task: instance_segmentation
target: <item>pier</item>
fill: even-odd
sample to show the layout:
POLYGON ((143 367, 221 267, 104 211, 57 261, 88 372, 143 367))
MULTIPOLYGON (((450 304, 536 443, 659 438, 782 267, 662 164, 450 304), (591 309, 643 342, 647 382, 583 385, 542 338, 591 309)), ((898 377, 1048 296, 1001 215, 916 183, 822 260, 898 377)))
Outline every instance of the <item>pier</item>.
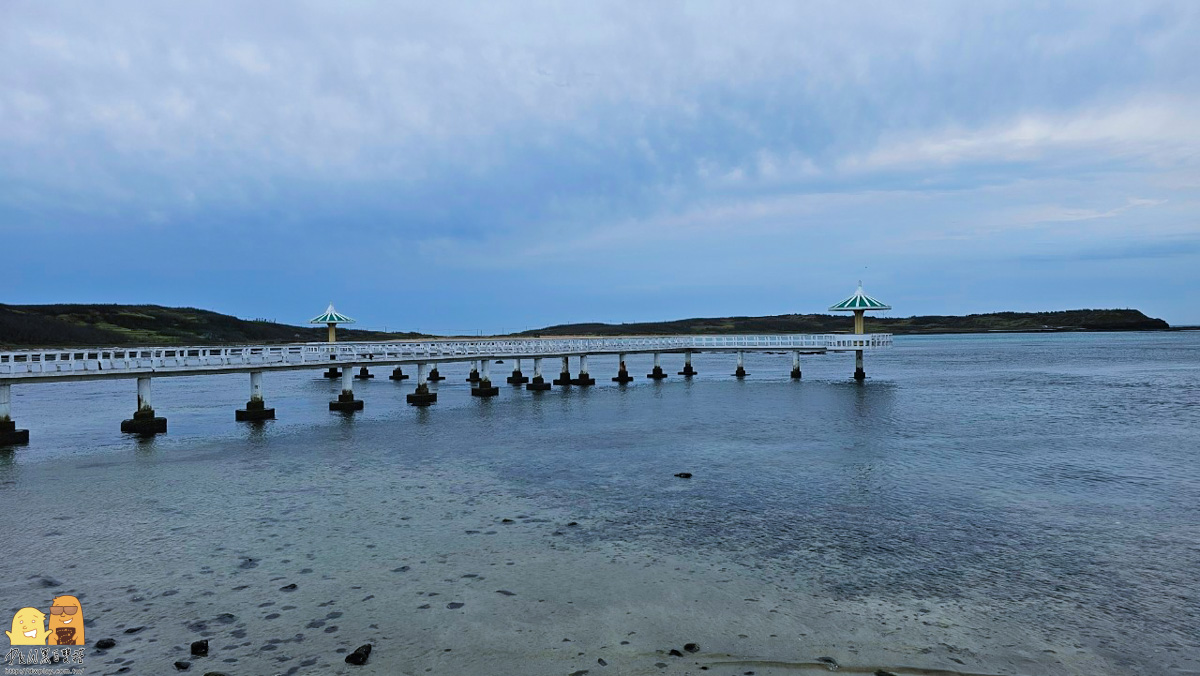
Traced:
POLYGON ((801 379, 801 354, 855 353, 854 380, 865 380, 864 353, 892 347, 894 337, 888 333, 864 334, 863 312, 889 307, 862 293, 861 284, 856 295, 829 309, 855 312, 855 334, 830 334, 641 336, 598 338, 495 338, 472 340, 430 340, 336 343, 335 326, 354 321, 330 308, 312 322, 329 324, 328 342, 273 345, 122 348, 73 348, 0 352, 0 447, 28 444, 28 430, 17 429, 12 409, 12 387, 43 383, 109 379, 136 380, 137 405, 130 418, 121 422, 120 431, 141 435, 166 433, 168 420, 153 409, 152 384, 155 378, 237 373, 249 375, 249 398, 245 407, 234 412, 237 421, 258 422, 275 418, 275 410, 267 405, 265 373, 303 369, 322 371, 325 377, 340 378, 341 390, 336 400, 328 402, 330 410, 351 414, 364 408, 365 402, 355 396, 354 382, 374 377, 370 369, 393 368, 389 379, 400 385, 408 377, 402 369, 416 367, 415 390, 405 398, 409 404, 424 408, 437 402, 437 393, 429 389, 429 382, 445 378, 437 373, 438 364, 471 362, 471 395, 485 399, 500 395, 500 388, 491 383, 490 365, 497 360, 513 360, 514 368, 507 382, 532 392, 546 391, 553 387, 589 387, 597 382, 589 373, 588 358, 593 355, 617 355, 619 367, 612 380, 622 385, 633 381, 624 363, 627 354, 653 354, 653 370, 645 376, 659 383, 669 377, 661 364, 663 355, 682 356, 684 378, 695 376, 691 356, 697 352, 736 354, 735 378, 745 378, 744 357, 746 352, 791 353, 791 379, 801 379), (561 364, 559 377, 550 383, 543 377, 543 360, 549 358, 561 364), (521 360, 532 360, 535 367, 532 381, 521 373, 521 360), (570 375, 573 357, 578 365, 577 377, 570 375))

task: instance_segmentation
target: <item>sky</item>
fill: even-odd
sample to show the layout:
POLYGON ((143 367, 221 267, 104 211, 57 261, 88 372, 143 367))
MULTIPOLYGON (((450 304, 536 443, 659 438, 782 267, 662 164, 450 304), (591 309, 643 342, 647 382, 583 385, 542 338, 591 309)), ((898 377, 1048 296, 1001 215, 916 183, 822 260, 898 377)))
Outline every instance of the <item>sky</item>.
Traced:
POLYGON ((0 304, 116 302, 199 307, 246 317, 302 324, 331 302, 365 328, 466 334, 506 332, 559 323, 822 312, 863 283, 867 292, 893 306, 890 316, 1131 307, 1178 325, 1200 322, 1200 2, 534 2, 72 2, 5 0, 0 15, 0 304))

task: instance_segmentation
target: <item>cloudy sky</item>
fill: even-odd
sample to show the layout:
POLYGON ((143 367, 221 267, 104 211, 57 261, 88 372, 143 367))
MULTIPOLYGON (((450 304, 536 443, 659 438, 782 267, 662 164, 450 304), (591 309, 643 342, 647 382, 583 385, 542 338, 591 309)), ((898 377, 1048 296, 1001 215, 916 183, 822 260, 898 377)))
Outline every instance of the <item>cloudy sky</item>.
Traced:
POLYGON ((490 2, 486 3, 60 2, 6 0, 0 11, 0 303, 137 302, 197 306, 244 316, 302 323, 332 302, 366 326, 446 332, 504 331, 571 321, 621 321, 819 311, 852 292, 858 278, 899 315, 1133 306, 1175 324, 1200 321, 1200 3, 832 2, 490 2))

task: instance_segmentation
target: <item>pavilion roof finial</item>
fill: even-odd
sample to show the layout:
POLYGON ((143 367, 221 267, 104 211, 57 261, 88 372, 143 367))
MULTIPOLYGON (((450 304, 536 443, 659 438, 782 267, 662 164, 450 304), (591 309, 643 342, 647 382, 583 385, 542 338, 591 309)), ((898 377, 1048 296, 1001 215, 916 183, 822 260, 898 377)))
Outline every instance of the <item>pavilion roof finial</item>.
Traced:
POLYGON ((336 311, 331 301, 325 313, 310 320, 309 323, 314 324, 331 324, 354 323, 355 320, 345 315, 341 314, 336 311))
POLYGON ((850 297, 834 305, 829 307, 829 311, 858 311, 881 310, 891 310, 891 307, 876 299, 864 293, 861 280, 859 280, 857 291, 850 297))

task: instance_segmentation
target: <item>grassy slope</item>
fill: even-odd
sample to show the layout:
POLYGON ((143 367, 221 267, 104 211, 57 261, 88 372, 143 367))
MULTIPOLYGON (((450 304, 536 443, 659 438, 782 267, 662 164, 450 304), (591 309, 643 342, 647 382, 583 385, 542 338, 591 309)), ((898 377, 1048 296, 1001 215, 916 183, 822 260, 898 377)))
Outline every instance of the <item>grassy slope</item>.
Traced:
MULTIPOLYGON (((192 308, 170 308, 152 305, 0 305, 0 346, 13 347, 46 346, 99 346, 273 343, 325 340, 325 327, 301 327, 269 322, 248 320, 192 308)), ((1080 310, 1044 313, 994 313, 960 317, 938 316, 899 318, 868 318, 866 330, 899 333, 926 333, 1057 330, 1145 330, 1170 328, 1164 321, 1147 317, 1137 310, 1080 310)), ((592 335, 737 333, 807 333, 846 332, 852 325, 849 314, 841 315, 793 315, 699 319, 633 324, 571 324, 530 331, 524 335, 592 335)), ((346 340, 379 340, 423 337, 414 333, 388 333, 339 329, 339 336, 346 340)))

